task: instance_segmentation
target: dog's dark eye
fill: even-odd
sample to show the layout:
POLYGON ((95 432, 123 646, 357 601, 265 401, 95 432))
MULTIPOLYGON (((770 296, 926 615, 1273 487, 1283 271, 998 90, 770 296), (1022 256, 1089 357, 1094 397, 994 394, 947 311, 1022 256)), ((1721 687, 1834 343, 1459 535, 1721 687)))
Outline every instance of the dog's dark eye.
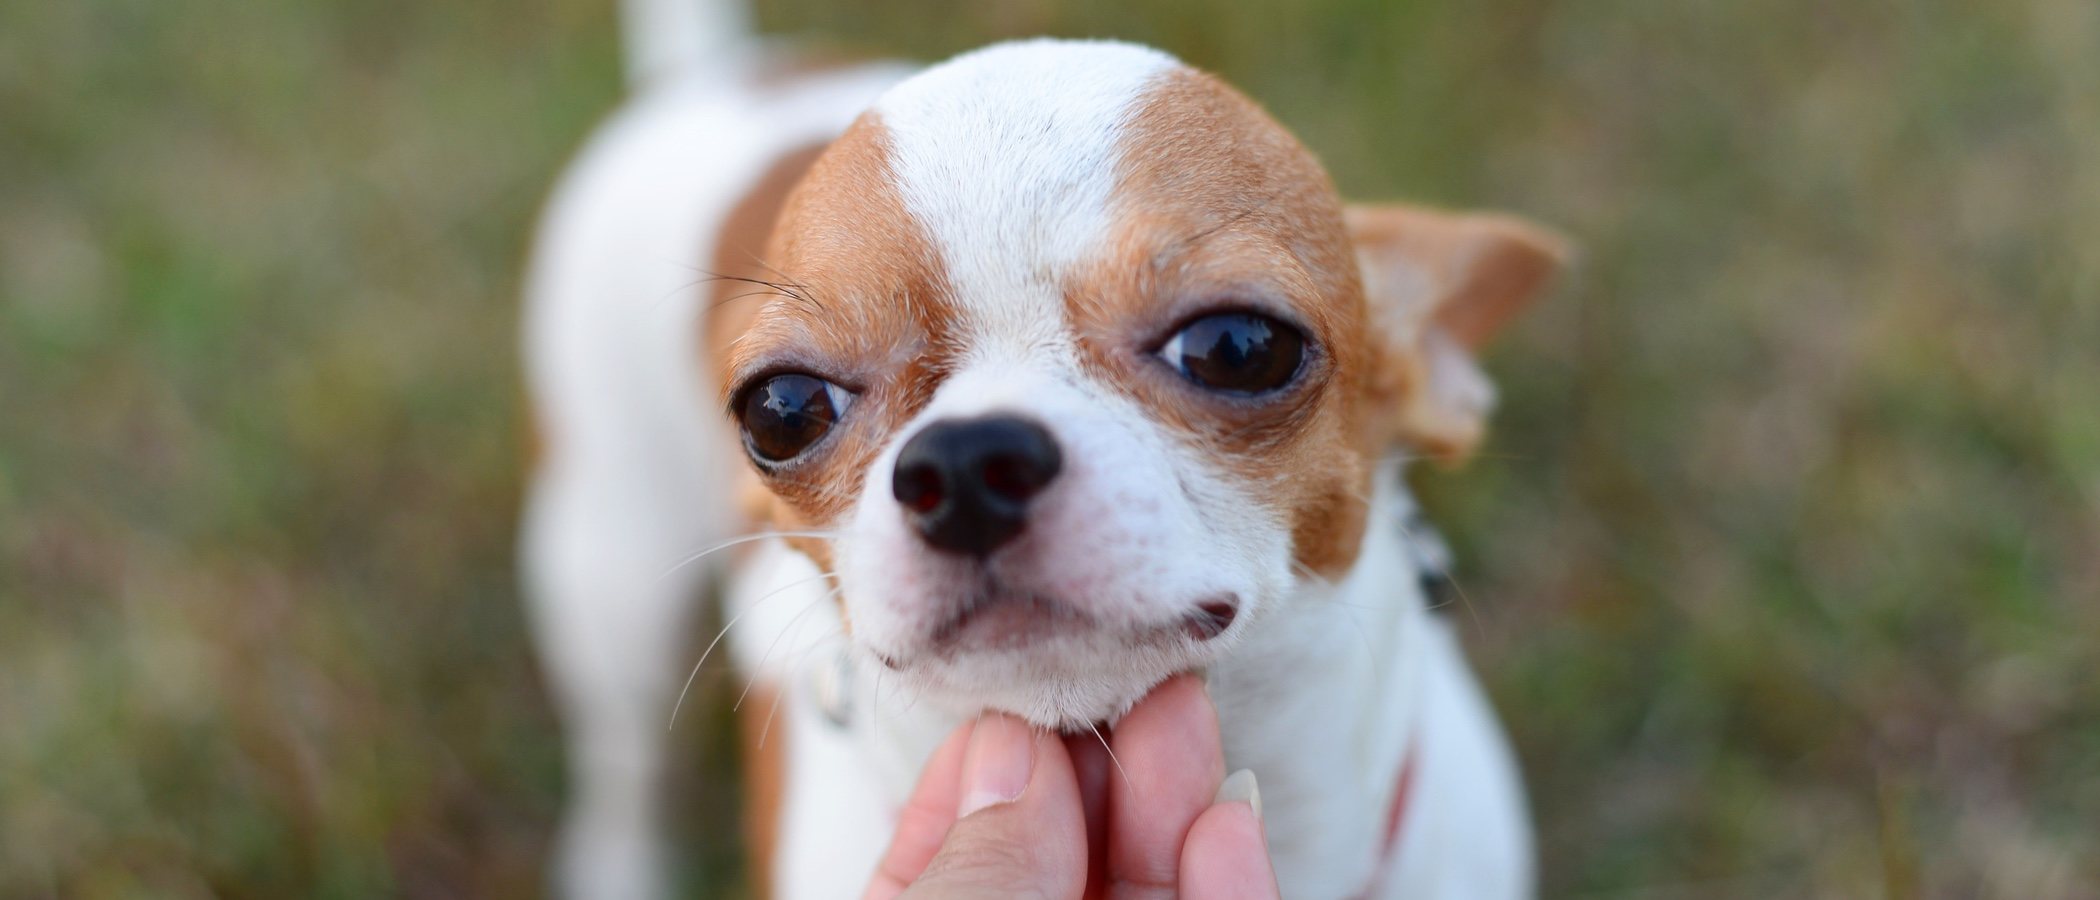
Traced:
POLYGON ((780 463, 794 458, 819 441, 838 421, 852 401, 852 393, 830 382, 808 374, 788 373, 771 376, 744 391, 737 409, 752 454, 763 462, 780 463))
POLYGON ((1305 357, 1305 339, 1299 331, 1273 318, 1250 312, 1231 312, 1205 316, 1186 325, 1160 348, 1159 355, 1190 379, 1211 389, 1238 394, 1257 394, 1275 390, 1289 383, 1299 370, 1305 357))

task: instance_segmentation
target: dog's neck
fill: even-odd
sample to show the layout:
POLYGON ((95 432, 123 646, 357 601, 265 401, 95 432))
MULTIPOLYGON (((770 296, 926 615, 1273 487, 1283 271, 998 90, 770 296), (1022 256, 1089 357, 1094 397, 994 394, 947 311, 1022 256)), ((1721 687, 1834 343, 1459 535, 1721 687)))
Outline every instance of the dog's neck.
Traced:
MULTIPOLYGON (((1397 466, 1385 466, 1375 481, 1364 542, 1355 565, 1338 584, 1306 580, 1206 676, 1219 711, 1229 769, 1251 768, 1259 775, 1272 854, 1285 884, 1368 884, 1382 848, 1386 813, 1418 719, 1421 653, 1415 652, 1428 614, 1408 523, 1416 509, 1397 466)), ((917 775, 917 766, 958 720, 950 714, 920 706, 884 687, 877 667, 863 669, 855 678, 858 711, 850 727, 884 772, 892 798, 902 802, 917 775)))

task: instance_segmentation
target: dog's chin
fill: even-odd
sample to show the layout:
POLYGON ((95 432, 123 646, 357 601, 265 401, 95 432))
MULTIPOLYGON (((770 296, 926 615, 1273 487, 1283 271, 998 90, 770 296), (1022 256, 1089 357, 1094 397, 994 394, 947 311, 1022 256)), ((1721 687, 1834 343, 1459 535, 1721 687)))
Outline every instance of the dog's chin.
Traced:
POLYGON ((1092 723, 1116 720, 1157 684, 1177 673, 1206 666, 1232 642, 1229 615, 1222 620, 1209 603, 1170 621, 1135 626, 1100 623, 1066 606, 1037 597, 1011 596, 969 603, 937 625, 908 653, 875 652, 878 663, 892 670, 923 698, 965 716, 987 709, 1008 712, 1044 728, 1084 732, 1092 723))
POLYGON ((1115 721, 1158 683, 1190 667, 1170 654, 1140 653, 1144 658, 1098 658, 1092 670, 1040 659, 1028 651, 1003 651, 970 654, 907 669, 905 678, 926 700, 962 716, 988 710, 1008 712, 1041 727, 1068 732, 1083 732, 1094 723, 1115 721))

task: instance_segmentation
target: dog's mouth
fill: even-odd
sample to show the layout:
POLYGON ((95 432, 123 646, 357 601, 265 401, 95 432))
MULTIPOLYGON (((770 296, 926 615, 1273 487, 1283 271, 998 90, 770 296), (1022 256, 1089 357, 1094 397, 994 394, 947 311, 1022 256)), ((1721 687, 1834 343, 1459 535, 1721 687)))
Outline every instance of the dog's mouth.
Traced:
POLYGON ((1210 642, 1226 633, 1237 619, 1240 604, 1236 596, 1225 594, 1203 599, 1182 615, 1170 621, 1144 626, 1110 625, 1067 602, 1034 593, 1014 591, 995 585, 969 595, 928 633, 924 649, 942 658, 970 652, 1007 652, 1027 650, 1061 638, 1080 637, 1118 638, 1129 645, 1157 645, 1210 642))
POLYGON ((1082 728, 1089 722, 1120 715, 1150 687, 1174 673, 1208 666, 1236 645, 1237 637, 1255 624, 1246 595, 1226 589, 1173 603, 1104 603, 1097 597, 1065 595, 1055 591, 1020 589, 987 576, 971 590, 923 599, 939 602, 938 614, 926 617, 894 643, 868 641, 861 646, 879 663, 937 703, 964 715, 983 708, 1006 710, 1043 727, 1082 728))
POLYGON ((1063 602, 1033 594, 987 591, 970 596, 932 630, 928 638, 929 647, 937 652, 964 649, 991 650, 1017 649, 1049 636, 1096 631, 1099 626, 1094 618, 1063 602))

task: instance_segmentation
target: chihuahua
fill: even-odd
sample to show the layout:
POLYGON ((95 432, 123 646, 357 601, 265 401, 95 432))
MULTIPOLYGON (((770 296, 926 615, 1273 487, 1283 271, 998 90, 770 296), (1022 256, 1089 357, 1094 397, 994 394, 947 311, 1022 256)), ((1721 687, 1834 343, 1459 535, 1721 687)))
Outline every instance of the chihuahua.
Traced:
POLYGON ((524 349, 538 445, 520 546, 530 612, 568 734, 573 793, 555 863, 559 889, 576 898, 660 897, 668 885, 659 825, 667 730, 693 658, 722 643, 693 641, 695 597, 719 587, 729 653, 745 676, 746 804, 759 881, 774 897, 837 898, 860 894, 926 756, 960 720, 994 709, 1067 733, 1111 723, 1156 684, 1179 672, 1202 672, 1219 712, 1228 766, 1257 773, 1276 874, 1286 897, 1519 898, 1532 893, 1531 837, 1520 780, 1507 741, 1424 586, 1444 574, 1401 475, 1407 459, 1459 460, 1479 444, 1494 395, 1473 354, 1545 288, 1566 254, 1554 233, 1510 216, 1343 204, 1315 157, 1246 96, 1159 51, 1117 42, 1034 40, 994 45, 920 71, 890 63, 818 68, 752 38, 743 10, 702 0, 629 0, 632 98, 593 138, 551 198, 527 276, 524 349))

